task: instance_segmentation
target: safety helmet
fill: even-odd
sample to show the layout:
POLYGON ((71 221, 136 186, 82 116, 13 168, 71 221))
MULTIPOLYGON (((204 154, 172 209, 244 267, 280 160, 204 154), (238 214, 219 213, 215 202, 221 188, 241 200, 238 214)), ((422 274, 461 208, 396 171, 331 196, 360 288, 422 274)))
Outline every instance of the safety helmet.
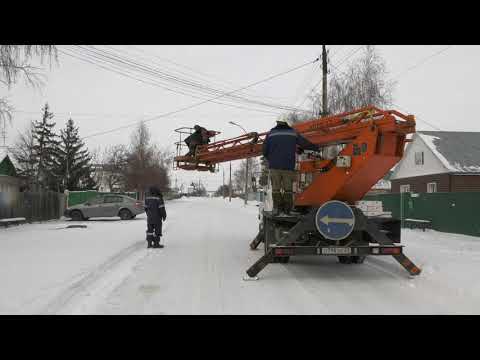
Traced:
POLYGON ((290 122, 289 117, 287 114, 282 114, 277 118, 276 122, 280 124, 285 124, 290 126, 290 122))

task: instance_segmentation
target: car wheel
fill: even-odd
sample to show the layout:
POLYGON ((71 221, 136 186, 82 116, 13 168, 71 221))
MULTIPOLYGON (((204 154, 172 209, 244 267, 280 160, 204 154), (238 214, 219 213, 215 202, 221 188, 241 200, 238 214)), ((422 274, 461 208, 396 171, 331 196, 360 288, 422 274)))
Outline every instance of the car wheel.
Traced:
POLYGON ((74 221, 80 221, 84 220, 82 213, 78 210, 75 210, 71 212, 71 219, 74 221))
POLYGON ((119 213, 119 217, 123 220, 127 220, 132 218, 132 213, 127 209, 122 209, 119 213))

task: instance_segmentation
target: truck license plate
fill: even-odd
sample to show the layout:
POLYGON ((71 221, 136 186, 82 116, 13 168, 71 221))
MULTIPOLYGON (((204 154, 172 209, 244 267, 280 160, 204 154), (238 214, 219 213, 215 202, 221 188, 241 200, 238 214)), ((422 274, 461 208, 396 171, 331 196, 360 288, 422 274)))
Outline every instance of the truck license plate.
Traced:
POLYGON ((332 247, 328 248, 322 248, 322 254, 325 255, 342 255, 351 254, 351 248, 347 247, 332 247))

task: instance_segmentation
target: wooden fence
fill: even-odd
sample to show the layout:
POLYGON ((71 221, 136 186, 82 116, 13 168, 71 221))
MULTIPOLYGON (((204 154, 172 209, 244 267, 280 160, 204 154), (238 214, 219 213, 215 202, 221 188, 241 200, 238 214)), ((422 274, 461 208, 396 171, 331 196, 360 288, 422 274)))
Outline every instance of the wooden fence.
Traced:
POLYGON ((9 218, 15 218, 24 217, 28 222, 39 221, 43 221, 60 218, 63 214, 65 207, 65 200, 63 194, 54 192, 18 192, 14 193, 0 192, 0 219, 9 218))

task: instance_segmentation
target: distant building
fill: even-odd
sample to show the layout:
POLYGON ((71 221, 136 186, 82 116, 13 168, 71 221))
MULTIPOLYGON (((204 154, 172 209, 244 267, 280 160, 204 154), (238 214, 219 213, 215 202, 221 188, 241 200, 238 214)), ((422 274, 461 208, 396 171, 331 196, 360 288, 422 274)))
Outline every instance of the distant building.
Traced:
POLYGON ((391 177, 392 191, 396 193, 401 192, 427 193, 438 192, 480 191, 480 132, 421 131, 413 135, 412 141, 407 147, 404 157, 395 169, 391 177))
POLYGON ((391 183, 390 178, 393 172, 394 171, 389 171, 386 175, 375 184, 366 195, 374 195, 379 194, 390 193, 391 191, 391 183))
POLYGON ((107 165, 101 164, 93 164, 94 172, 94 178, 96 182, 98 187, 98 191, 103 192, 117 192, 121 190, 121 185, 113 185, 111 188, 109 178, 113 175, 119 175, 121 174, 116 174, 111 170, 109 169, 107 165))

